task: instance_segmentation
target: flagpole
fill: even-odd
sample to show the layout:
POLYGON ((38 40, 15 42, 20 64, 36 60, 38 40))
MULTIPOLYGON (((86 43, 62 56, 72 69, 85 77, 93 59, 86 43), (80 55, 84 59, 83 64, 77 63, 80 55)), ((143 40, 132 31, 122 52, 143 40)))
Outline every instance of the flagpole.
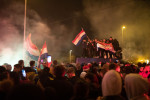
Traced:
POLYGON ((25 0, 25 5, 24 18, 24 34, 23 47, 23 60, 25 60, 25 40, 26 28, 26 14, 27 4, 27 0, 25 0))
POLYGON ((86 35, 89 41, 91 39, 86 35))
MULTIPOLYGON (((86 33, 86 35, 88 39, 89 41, 90 39, 87 35, 86 33)), ((84 30, 82 26, 81 28, 83 30, 84 30)))

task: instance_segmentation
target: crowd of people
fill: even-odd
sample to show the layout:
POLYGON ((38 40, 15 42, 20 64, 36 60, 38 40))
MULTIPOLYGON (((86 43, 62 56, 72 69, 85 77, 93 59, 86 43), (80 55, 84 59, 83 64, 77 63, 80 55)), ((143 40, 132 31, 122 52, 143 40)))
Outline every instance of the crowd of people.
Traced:
POLYGON ((96 39, 92 40, 88 39, 88 41, 84 40, 83 39, 82 46, 83 50, 82 55, 82 57, 86 57, 91 58, 95 57, 102 58, 113 58, 122 59, 122 52, 121 54, 122 50, 120 46, 119 47, 119 43, 115 38, 114 40, 111 36, 109 39, 103 39, 99 41, 96 39), (115 52, 113 52, 109 50, 107 50, 103 48, 98 47, 97 45, 98 43, 102 43, 109 44, 111 43, 113 47, 115 52))
POLYGON ((104 63, 98 64, 93 62, 86 64, 85 63, 81 64, 72 63, 60 64, 55 59, 52 64, 50 68, 43 64, 44 69, 42 69, 35 67, 35 61, 30 61, 30 66, 25 68, 24 64, 24 60, 20 60, 14 67, 13 72, 10 65, 6 64, 0 67, 0 99, 3 100, 59 100, 150 100, 149 82, 150 74, 143 78, 143 73, 150 73, 143 69, 150 67, 150 65, 144 63, 144 64, 139 63, 137 66, 132 64, 116 62, 104 63))

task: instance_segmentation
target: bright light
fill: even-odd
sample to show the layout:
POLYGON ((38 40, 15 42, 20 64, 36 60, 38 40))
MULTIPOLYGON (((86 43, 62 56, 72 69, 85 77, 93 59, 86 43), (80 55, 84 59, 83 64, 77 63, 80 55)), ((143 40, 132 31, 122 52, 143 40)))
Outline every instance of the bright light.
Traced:
POLYGON ((148 64, 149 64, 149 60, 147 59, 139 59, 138 62, 144 63, 144 62, 148 64))
POLYGON ((124 29, 125 29, 125 26, 121 27, 124 29))
POLYGON ((51 61, 51 56, 48 56, 47 58, 47 62, 50 63, 51 61))
POLYGON ((145 60, 146 63, 149 64, 149 60, 145 60))
POLYGON ((140 60, 142 62, 145 60, 140 60))
POLYGON ((22 49, 14 50, 10 48, 4 48, 6 49, 2 50, 0 60, 0 65, 4 65, 2 64, 7 63, 11 65, 12 66, 12 70, 10 71, 13 71, 15 63, 16 65, 21 58, 22 60, 22 52, 23 50, 22 49))

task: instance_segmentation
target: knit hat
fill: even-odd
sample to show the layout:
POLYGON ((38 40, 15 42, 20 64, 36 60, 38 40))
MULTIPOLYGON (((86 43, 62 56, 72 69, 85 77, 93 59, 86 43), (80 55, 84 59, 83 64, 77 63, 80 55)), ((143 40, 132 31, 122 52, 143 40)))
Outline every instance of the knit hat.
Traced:
POLYGON ((122 87, 122 82, 121 77, 118 72, 114 71, 116 70, 111 70, 107 72, 106 71, 106 75, 105 73, 103 80, 102 81, 102 90, 103 96, 108 96, 119 95, 121 93, 122 87))

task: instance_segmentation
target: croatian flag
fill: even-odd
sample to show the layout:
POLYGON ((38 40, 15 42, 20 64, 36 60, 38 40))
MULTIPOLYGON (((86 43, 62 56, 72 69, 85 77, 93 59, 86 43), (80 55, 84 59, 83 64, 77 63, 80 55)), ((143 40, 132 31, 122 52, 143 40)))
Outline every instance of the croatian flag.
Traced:
POLYGON ((27 56, 33 60, 38 61, 38 58, 40 54, 39 50, 36 45, 32 43, 31 38, 31 34, 29 34, 25 41, 25 47, 27 56))
POLYGON ((102 44, 104 43, 99 43, 101 42, 97 43, 97 48, 100 48, 105 49, 105 45, 102 44))
POLYGON ((86 34, 84 30, 82 29, 81 31, 72 42, 75 46, 76 44, 76 46, 80 44, 84 37, 86 37, 86 34))
POLYGON ((47 45, 46 44, 46 40, 41 51, 40 55, 40 59, 44 59, 47 58, 48 54, 47 45))
POLYGON ((112 43, 108 44, 105 45, 105 50, 111 51, 111 52, 115 53, 115 51, 113 47, 112 43))

